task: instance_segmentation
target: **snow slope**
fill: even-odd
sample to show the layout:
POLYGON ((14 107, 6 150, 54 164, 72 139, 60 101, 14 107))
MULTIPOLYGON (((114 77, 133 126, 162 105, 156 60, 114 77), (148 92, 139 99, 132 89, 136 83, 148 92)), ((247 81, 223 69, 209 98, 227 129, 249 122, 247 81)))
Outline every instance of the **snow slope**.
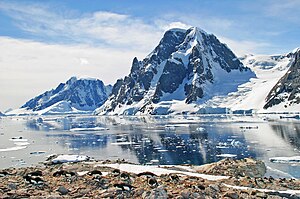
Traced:
POLYGON ((233 111, 242 110, 253 110, 253 112, 263 113, 266 112, 279 112, 282 110, 267 110, 263 109, 266 102, 265 100, 267 96, 270 91, 278 81, 288 70, 293 59, 289 54, 284 55, 247 55, 241 58, 241 60, 245 66, 249 67, 256 74, 256 78, 251 78, 249 82, 240 85, 237 92, 230 93, 227 97, 223 98, 218 96, 214 97, 211 101, 207 102, 207 104, 215 104, 215 106, 223 107, 227 107, 233 111))

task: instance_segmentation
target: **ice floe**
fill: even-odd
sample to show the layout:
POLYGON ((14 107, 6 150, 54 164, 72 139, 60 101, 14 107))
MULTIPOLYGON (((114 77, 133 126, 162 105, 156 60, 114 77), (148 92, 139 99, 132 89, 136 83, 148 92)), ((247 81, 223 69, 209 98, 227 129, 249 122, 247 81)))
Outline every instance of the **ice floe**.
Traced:
POLYGON ((277 163, 300 163, 300 156, 292 156, 290 157, 275 157, 268 159, 272 162, 277 163))
POLYGON ((52 159, 52 163, 57 164, 59 163, 74 162, 86 161, 90 159, 90 157, 83 155, 60 155, 56 157, 57 158, 52 159))
POLYGON ((101 131, 108 130, 108 128, 100 127, 95 127, 91 128, 73 128, 69 130, 71 131, 101 131))
POLYGON ((230 158, 232 158, 238 156, 234 154, 220 154, 215 156, 219 157, 230 158))
POLYGON ((114 142, 110 144, 113 145, 128 145, 137 144, 139 143, 131 142, 114 142))
POLYGON ((15 147, 3 148, 5 149, 0 149, 0 152, 14 151, 21 150, 27 148, 27 146, 13 146, 15 147))

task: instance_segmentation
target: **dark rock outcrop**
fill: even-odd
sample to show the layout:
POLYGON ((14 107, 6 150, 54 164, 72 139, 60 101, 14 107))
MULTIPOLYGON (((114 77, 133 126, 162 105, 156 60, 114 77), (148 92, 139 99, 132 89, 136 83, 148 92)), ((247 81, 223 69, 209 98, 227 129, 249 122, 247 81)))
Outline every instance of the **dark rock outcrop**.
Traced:
POLYGON ((284 103, 284 107, 286 107, 290 106, 294 104, 299 104, 300 102, 300 50, 299 50, 294 53, 290 53, 289 56, 293 56, 295 58, 294 59, 289 69, 286 73, 276 84, 269 93, 266 99, 266 104, 264 105, 264 109, 267 109, 275 105, 277 105, 281 103, 284 103))

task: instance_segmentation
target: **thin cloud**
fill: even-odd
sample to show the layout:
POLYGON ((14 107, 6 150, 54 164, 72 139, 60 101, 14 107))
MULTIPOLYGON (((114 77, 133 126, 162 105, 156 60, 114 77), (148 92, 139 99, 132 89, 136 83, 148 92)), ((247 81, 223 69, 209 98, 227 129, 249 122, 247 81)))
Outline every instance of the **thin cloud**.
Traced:
POLYGON ((294 22, 299 23, 299 15, 300 1, 298 0, 285 0, 284 2, 282 1, 277 0, 273 0, 269 2, 269 6, 264 10, 266 14, 270 16, 285 17, 284 19, 291 20, 297 20, 294 22))
POLYGON ((220 37, 218 37, 221 42, 227 44, 228 47, 238 56, 242 56, 246 54, 262 54, 266 53, 260 50, 263 49, 266 47, 270 47, 271 44, 264 42, 260 42, 244 40, 234 40, 229 38, 218 36, 220 37))
POLYGON ((72 76, 86 76, 95 77, 100 79, 107 83, 114 84, 116 79, 120 78, 129 73, 133 57, 144 57, 145 54, 137 51, 127 50, 119 50, 107 48, 96 48, 83 45, 51 45, 43 43, 4 37, 0 37, 0 91, 0 97, 1 101, 0 108, 3 112, 10 107, 17 108, 33 97, 45 91, 55 87, 61 82, 64 82, 72 76))
POLYGON ((31 5, 0 3, 0 9, 12 18, 17 26, 22 30, 40 37, 49 38, 58 42, 62 41, 71 43, 75 42, 101 46, 112 46, 118 48, 130 48, 144 51, 154 47, 153 44, 158 42, 161 36, 162 32, 159 28, 146 24, 141 20, 128 15, 101 11, 95 12, 89 15, 75 16, 66 15, 62 12, 55 13, 51 8, 45 6, 35 5, 31 5))

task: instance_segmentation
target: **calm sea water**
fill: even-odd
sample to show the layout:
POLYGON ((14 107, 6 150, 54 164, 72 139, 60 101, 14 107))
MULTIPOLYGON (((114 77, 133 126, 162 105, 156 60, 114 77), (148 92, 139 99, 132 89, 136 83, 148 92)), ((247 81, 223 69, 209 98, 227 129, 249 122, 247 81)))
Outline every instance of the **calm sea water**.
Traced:
POLYGON ((300 179, 300 163, 276 163, 270 162, 269 158, 276 157, 283 157, 300 156, 300 123, 296 120, 285 120, 267 121, 261 118, 246 116, 203 115, 201 116, 167 116, 145 117, 131 117, 83 116, 14 117, 4 117, 0 119, 0 168, 29 166, 44 161, 50 154, 80 154, 103 160, 108 159, 124 159, 132 162, 144 164, 194 164, 199 165, 214 162, 226 157, 232 157, 237 159, 252 157, 265 161, 269 169, 269 175, 292 176, 300 179))

